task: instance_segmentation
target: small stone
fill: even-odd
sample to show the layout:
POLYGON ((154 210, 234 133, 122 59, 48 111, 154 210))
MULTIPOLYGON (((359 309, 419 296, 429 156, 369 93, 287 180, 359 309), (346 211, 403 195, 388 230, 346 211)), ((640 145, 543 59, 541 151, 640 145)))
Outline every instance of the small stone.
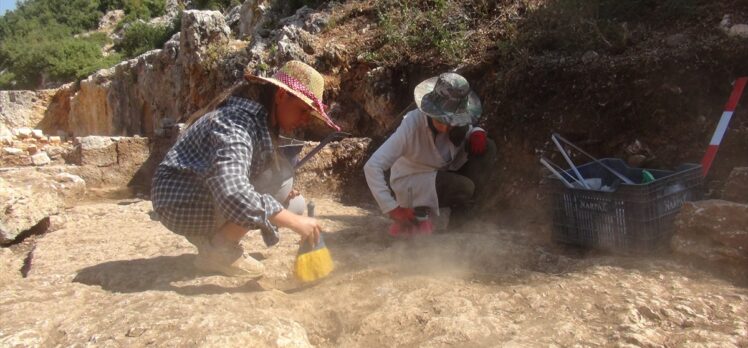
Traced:
POLYGON ((585 63, 590 63, 598 59, 599 58, 599 54, 597 52, 593 51, 587 51, 582 57, 582 61, 585 63))
POLYGON ((11 155, 15 156, 20 155, 23 153, 23 150, 19 149, 20 148, 9 147, 5 147, 3 150, 5 154, 11 155))
POLYGON ((126 334, 126 337, 132 337, 130 338, 139 337, 141 336, 145 333, 146 329, 140 328, 130 328, 126 334))
POLYGON ((44 135, 42 130, 38 129, 33 129, 32 132, 32 136, 37 139, 41 139, 44 138, 44 135))
POLYGON ((62 141, 61 137, 59 136, 50 136, 49 138, 49 142, 55 144, 61 143, 62 141))
POLYGON ((62 183, 85 183, 85 181, 79 176, 68 173, 63 172, 56 175, 54 178, 57 182, 62 183))
POLYGON ((31 156, 32 163, 37 166, 40 166, 45 165, 50 163, 51 161, 47 154, 43 151, 31 156))
POLYGON ((733 37, 748 38, 748 24, 736 24, 731 27, 728 32, 728 35, 733 37))
POLYGON ((23 128, 18 128, 14 130, 14 134, 20 139, 23 139, 31 137, 33 133, 32 134, 32 129, 25 127, 21 127, 23 128))
POLYGON ((11 136, 4 136, 0 137, 0 144, 5 145, 12 145, 13 143, 13 137, 11 136))
POLYGON ((34 144, 27 146, 26 151, 31 155, 33 155, 37 153, 38 151, 38 147, 34 144))
POLYGON ((732 23, 730 14, 725 14, 719 25, 720 28, 726 31, 731 27, 732 23))

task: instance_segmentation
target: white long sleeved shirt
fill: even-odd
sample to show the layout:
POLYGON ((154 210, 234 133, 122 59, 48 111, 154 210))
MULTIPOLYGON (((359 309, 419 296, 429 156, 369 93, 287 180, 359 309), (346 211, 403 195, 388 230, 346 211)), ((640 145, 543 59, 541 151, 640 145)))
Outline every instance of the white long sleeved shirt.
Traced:
MULTIPOLYGON (((416 109, 407 113, 399 127, 372 156, 367 162, 364 167, 367 183, 382 212, 386 213, 400 206, 405 207, 427 206, 437 213, 439 205, 435 185, 436 174, 438 170, 458 170, 467 160, 467 153, 464 146, 456 146, 450 142, 447 134, 440 133, 434 134, 428 125, 427 115, 416 109), (395 194, 393 198, 386 183, 384 173, 386 169, 391 169, 390 180, 390 185, 395 194)), ((481 128, 475 127, 470 127, 467 135, 481 128)))

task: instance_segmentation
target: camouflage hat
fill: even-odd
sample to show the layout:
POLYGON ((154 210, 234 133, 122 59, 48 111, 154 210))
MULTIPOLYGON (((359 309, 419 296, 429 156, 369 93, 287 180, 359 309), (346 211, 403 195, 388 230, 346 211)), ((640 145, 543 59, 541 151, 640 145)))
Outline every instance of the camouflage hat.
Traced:
POLYGON ((468 81, 460 75, 455 73, 444 73, 436 77, 433 77, 424 81, 417 85, 414 91, 414 96, 417 107, 429 116, 441 122, 454 126, 462 126, 474 123, 481 114, 482 110, 480 99, 475 92, 471 90, 468 81))

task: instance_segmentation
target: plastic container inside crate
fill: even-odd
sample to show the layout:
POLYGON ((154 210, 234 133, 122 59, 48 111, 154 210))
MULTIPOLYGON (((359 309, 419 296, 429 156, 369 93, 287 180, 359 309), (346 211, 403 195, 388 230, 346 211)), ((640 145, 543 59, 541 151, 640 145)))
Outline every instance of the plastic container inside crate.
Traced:
MULTIPOLYGON (((701 199, 701 187, 702 183, 701 166, 696 164, 683 164, 674 171, 647 169, 656 179, 648 183, 641 183, 643 168, 631 168, 621 159, 608 158, 600 161, 632 180, 636 184, 626 184, 597 162, 591 162, 577 167, 584 178, 600 178, 603 186, 611 187, 612 192, 595 191, 579 188, 566 188, 557 177, 549 177, 544 186, 550 195, 553 212, 553 238, 558 242, 597 248, 630 252, 648 252, 666 247, 672 234, 673 219, 685 201, 701 199)), ((570 171, 566 172, 570 175, 575 175, 570 171)))

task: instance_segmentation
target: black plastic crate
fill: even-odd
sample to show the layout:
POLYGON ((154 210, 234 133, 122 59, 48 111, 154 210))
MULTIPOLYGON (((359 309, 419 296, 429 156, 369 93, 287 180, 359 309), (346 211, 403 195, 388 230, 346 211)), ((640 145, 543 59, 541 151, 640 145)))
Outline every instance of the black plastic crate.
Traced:
MULTIPOLYGON (((649 183, 641 183, 643 169, 629 167, 622 159, 608 158, 600 161, 632 180, 636 184, 626 184, 598 163, 592 162, 577 167, 584 178, 602 178, 602 185, 612 187, 612 192, 595 191, 586 189, 568 188, 557 178, 552 176, 544 181, 544 188, 550 195, 553 213, 553 239, 558 242, 596 248, 628 252, 651 252, 668 246, 673 228, 673 221, 684 202, 702 198, 702 181, 701 166, 696 164, 685 164, 672 171, 647 169, 656 179, 649 183)), ((569 169, 568 174, 574 175, 569 169)))

